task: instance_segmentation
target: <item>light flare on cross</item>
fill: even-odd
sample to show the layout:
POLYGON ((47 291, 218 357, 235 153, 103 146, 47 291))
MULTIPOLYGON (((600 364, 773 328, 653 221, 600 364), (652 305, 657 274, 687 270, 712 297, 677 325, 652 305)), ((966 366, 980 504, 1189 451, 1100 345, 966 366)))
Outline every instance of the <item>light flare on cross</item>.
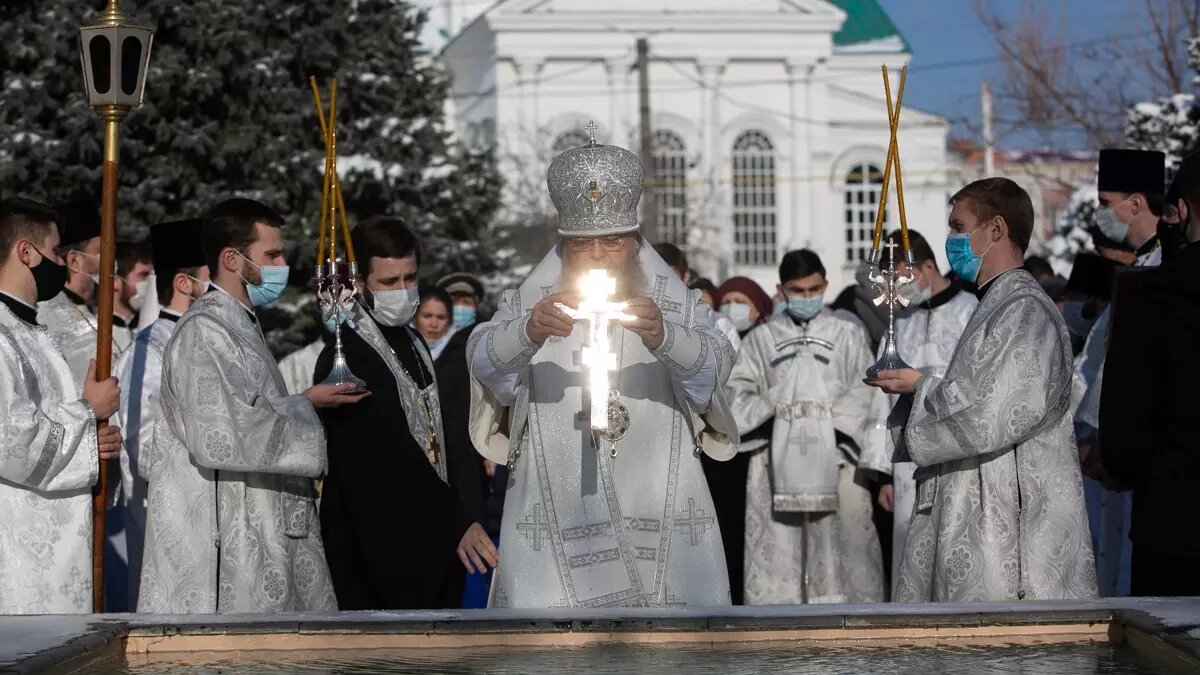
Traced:
POLYGON ((626 303, 612 301, 611 297, 616 293, 616 280, 603 269, 592 269, 580 278, 578 285, 580 301, 575 309, 559 303, 558 307, 574 320, 585 320, 589 322, 589 343, 582 351, 582 363, 589 370, 590 424, 592 431, 609 432, 609 372, 617 370, 617 355, 612 350, 609 338, 609 323, 631 320, 635 318, 625 313, 626 303))

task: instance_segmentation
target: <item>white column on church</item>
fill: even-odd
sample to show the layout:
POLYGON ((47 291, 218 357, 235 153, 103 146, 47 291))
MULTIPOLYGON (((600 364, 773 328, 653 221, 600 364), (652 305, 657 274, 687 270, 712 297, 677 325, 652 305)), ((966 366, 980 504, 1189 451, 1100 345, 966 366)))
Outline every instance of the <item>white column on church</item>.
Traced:
POLYGON ((517 60, 520 81, 521 99, 521 106, 523 110, 523 132, 530 143, 540 142, 540 129, 538 100, 540 92, 539 84, 541 72, 546 62, 540 57, 524 57, 517 60))
POLYGON ((710 205, 701 216, 704 226, 719 230, 721 243, 718 256, 718 275, 722 280, 731 276, 735 262, 732 255, 733 247, 733 230, 728 206, 732 197, 727 179, 729 172, 723 161, 725 154, 721 148, 720 117, 720 91, 721 77, 727 62, 724 58, 716 59, 699 59, 697 65, 702 84, 700 107, 701 111, 701 127, 700 176, 703 181, 702 200, 710 205))
POLYGON ((811 155, 810 140, 811 124, 808 120, 807 100, 808 96, 807 81, 811 66, 805 59, 789 58, 784 62, 789 84, 789 117, 788 124, 790 137, 791 177, 788 188, 791 204, 789 217, 785 221, 789 230, 786 234, 781 232, 778 240, 786 249, 807 246, 820 250, 817 222, 812 211, 812 187, 817 181, 811 155))

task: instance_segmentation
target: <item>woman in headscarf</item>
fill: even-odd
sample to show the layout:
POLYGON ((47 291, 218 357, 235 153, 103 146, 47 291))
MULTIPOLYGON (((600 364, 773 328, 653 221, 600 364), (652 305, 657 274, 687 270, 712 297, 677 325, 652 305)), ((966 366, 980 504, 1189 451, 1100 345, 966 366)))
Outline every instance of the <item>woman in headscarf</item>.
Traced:
POLYGON ((715 297, 717 309, 732 322, 738 332, 739 337, 743 337, 756 326, 769 320, 772 314, 773 304, 770 298, 760 285, 748 278, 739 276, 731 278, 723 283, 717 290, 715 297))

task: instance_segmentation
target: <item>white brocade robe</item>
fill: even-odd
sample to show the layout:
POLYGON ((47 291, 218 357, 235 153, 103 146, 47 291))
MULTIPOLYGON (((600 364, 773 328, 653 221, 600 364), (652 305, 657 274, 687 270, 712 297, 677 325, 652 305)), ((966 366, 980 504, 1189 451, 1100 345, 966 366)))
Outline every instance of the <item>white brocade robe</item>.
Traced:
POLYGON ((91 555, 91 487, 98 477, 98 454, 94 416, 91 406, 79 398, 79 388, 45 328, 24 323, 0 303, 0 514, 0 614, 62 614, 91 612, 92 596, 91 555))
POLYGON ((493 583, 490 606, 522 608, 559 607, 726 605, 731 601, 721 537, 697 446, 718 460, 732 457, 737 436, 720 391, 734 359, 730 343, 714 328, 711 313, 697 291, 688 291, 648 245, 639 255, 652 287, 650 294, 664 315, 663 345, 652 353, 634 333, 615 325, 610 331, 619 366, 609 379, 629 411, 630 427, 614 459, 605 447, 594 449, 583 395, 588 373, 578 363, 589 330, 581 321, 568 339, 551 337, 539 348, 527 339, 524 329, 533 305, 553 289, 561 272, 557 253, 551 252, 519 290, 506 293, 493 320, 476 328, 467 346, 472 375, 473 442, 489 459, 512 466, 501 526, 502 555, 493 583), (506 407, 510 416, 510 458, 485 450, 506 407), (702 443, 691 440, 704 431, 702 443))
POLYGON ((943 377, 921 377, 912 396, 904 396, 888 424, 904 426, 900 455, 908 455, 917 465, 917 501, 912 517, 895 597, 896 602, 954 602, 1029 599, 1084 599, 1096 597, 1096 579, 1070 408, 1072 353, 1067 329, 1055 305, 1027 272, 1017 269, 998 276, 973 314, 943 377))
MULTIPOLYGON (((66 361, 76 387, 81 387, 88 370, 90 360, 95 359, 97 343, 97 324, 96 317, 86 306, 75 304, 63 291, 50 300, 38 304, 38 323, 46 327, 47 333, 66 361)), ((114 342, 114 354, 118 351, 114 342)))
MULTIPOLYGON (((930 309, 918 308, 897 317, 895 324, 897 350, 906 363, 925 374, 939 377, 944 375, 960 338, 978 303, 973 294, 960 289, 946 302, 930 309)), ((892 589, 897 585, 910 519, 916 500, 915 466, 911 461, 892 462, 896 446, 887 430, 887 418, 900 397, 875 389, 873 395, 871 417, 868 426, 868 436, 861 463, 861 467, 893 476, 893 510, 892 589)))
POLYGON ((325 344, 323 339, 319 339, 289 354, 279 361, 278 366, 286 384, 288 393, 293 395, 302 393, 313 385, 313 378, 317 362, 325 344))
POLYGON ((775 448, 769 447, 751 456, 747 484, 745 563, 745 604, 842 603, 882 602, 884 591, 881 549, 872 519, 870 490, 855 480, 856 462, 834 443, 834 430, 847 434, 861 449, 872 391, 861 381, 872 361, 864 328, 827 310, 808 322, 807 330, 795 324, 788 314, 780 315, 746 335, 728 386, 738 429, 755 429, 773 418, 779 427, 777 412, 789 390, 804 391, 804 405, 830 411, 820 416, 821 431, 814 434, 813 443, 799 452, 805 459, 812 458, 815 473, 817 463, 837 465, 826 488, 837 493, 831 509, 820 504, 799 512, 778 510, 772 480, 775 448), (833 349, 811 344, 776 348, 776 344, 803 334, 833 343, 833 349))
POLYGON ((287 395, 283 381, 259 329, 248 310, 229 294, 215 287, 195 302, 177 325, 164 354, 158 426, 153 447, 142 447, 138 468, 149 484, 146 537, 138 611, 155 613, 278 612, 335 610, 336 604, 325 560, 316 516, 314 478, 324 475, 327 465, 324 432, 308 398, 287 395))
POLYGON ((162 372, 163 354, 175 327, 175 321, 167 318, 159 318, 137 334, 131 349, 126 350, 117 361, 113 372, 122 386, 118 418, 124 441, 120 457, 121 481, 121 498, 125 513, 124 522, 131 606, 136 607, 146 524, 146 505, 148 486, 139 466, 143 448, 152 448, 161 429, 159 423, 159 392, 162 372))

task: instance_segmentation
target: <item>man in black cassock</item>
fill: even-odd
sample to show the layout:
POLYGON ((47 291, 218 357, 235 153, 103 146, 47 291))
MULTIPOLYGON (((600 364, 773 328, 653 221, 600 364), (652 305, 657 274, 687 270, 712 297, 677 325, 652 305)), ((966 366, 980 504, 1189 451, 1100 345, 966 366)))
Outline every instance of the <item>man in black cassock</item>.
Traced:
MULTIPOLYGON (((352 320, 342 327, 343 350, 351 371, 364 380, 371 395, 354 406, 327 411, 323 416, 328 442, 329 473, 324 483, 321 513, 322 535, 340 610, 458 608, 461 603, 465 573, 484 573, 499 562, 497 551, 481 525, 466 515, 458 494, 449 481, 439 398, 432 360, 420 335, 408 326, 417 307, 418 243, 400 219, 375 217, 358 225, 351 234, 365 280, 363 294, 369 309, 359 306, 352 320)), ((331 340, 318 359, 314 381, 323 381, 331 369, 335 351, 331 340)))
POLYGON ((1200 540, 1195 523, 1200 512, 1195 495, 1195 481, 1200 472, 1200 434, 1196 422, 1196 358, 1200 348, 1200 186, 1200 155, 1185 157, 1170 191, 1186 247, 1176 252, 1173 244, 1161 268, 1119 282, 1137 288, 1128 294, 1120 287, 1113 305, 1112 324, 1100 401, 1100 455, 1107 480, 1133 490, 1132 520, 1131 593, 1136 596, 1200 596, 1200 540))

